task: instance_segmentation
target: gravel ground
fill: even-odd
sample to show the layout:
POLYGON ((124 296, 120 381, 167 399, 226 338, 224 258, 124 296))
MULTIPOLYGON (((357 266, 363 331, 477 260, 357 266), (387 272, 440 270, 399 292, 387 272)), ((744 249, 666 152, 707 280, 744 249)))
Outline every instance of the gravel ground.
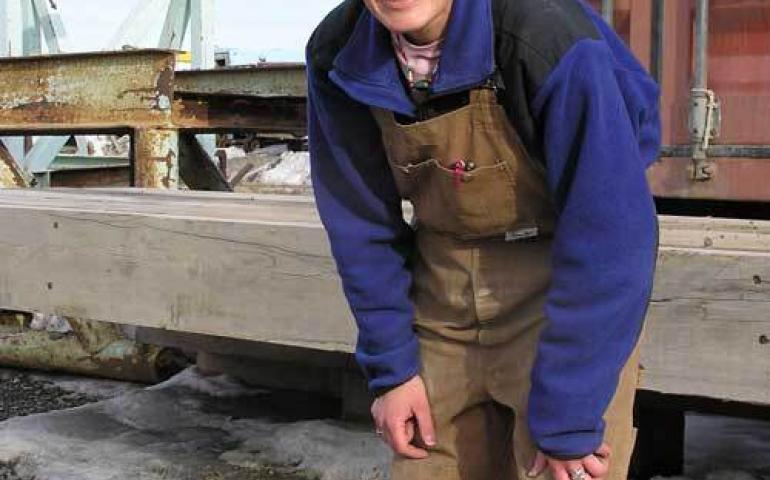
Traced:
MULTIPOLYGON (((71 408, 97 401, 98 398, 85 394, 67 391, 60 388, 49 381, 41 380, 19 371, 9 370, 1 370, 0 375, 0 422, 9 418, 71 408)), ((4 475, 0 467, 0 480, 5 480, 4 475)))

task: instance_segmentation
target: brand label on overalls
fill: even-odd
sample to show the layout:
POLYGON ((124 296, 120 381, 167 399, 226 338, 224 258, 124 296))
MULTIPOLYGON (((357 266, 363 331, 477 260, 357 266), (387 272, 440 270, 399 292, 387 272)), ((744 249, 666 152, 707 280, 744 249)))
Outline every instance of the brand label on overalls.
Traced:
POLYGON ((510 231, 505 233, 505 242, 511 242, 538 237, 539 231, 538 227, 527 227, 514 231, 510 231))

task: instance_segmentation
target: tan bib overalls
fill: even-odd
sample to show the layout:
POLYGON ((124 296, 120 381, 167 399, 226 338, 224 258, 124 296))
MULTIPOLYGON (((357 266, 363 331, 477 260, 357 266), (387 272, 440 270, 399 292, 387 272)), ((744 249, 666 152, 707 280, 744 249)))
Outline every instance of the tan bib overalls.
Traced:
MULTIPOLYGON (((373 109, 400 195, 415 206, 418 257, 415 265, 412 298, 416 311, 414 322, 421 349, 421 374, 426 384, 439 442, 426 460, 395 459, 391 480, 471 480, 524 479, 536 453, 526 422, 530 377, 540 333, 545 323, 543 308, 550 277, 550 239, 556 219, 542 168, 529 159, 492 88, 472 89, 469 105, 423 122, 401 126, 390 111, 373 109)), ((613 447, 611 480, 625 480, 633 443, 632 408, 637 379, 637 359, 635 354, 624 369, 618 390, 605 416, 607 422, 606 441, 613 447)))

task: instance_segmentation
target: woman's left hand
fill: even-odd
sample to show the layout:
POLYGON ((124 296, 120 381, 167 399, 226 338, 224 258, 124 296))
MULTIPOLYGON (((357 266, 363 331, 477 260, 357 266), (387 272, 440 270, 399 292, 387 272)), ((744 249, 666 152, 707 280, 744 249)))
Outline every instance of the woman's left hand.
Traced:
POLYGON ((542 474, 546 468, 550 469, 554 480, 606 480, 609 470, 611 450, 608 444, 603 443, 596 453, 585 457, 581 459, 571 460, 559 460, 551 458, 541 452, 538 452, 533 466, 528 473, 528 476, 533 478, 542 474))

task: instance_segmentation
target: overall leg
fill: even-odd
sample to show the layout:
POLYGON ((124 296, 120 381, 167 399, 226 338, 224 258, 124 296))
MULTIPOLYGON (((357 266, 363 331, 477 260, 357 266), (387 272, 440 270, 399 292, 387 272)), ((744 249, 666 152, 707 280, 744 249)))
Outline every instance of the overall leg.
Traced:
POLYGON ((500 476, 500 466, 504 457, 509 454, 513 422, 512 412, 491 401, 484 391, 480 374, 482 369, 478 346, 466 345, 436 337, 421 338, 422 374, 427 390, 437 436, 437 445, 429 450, 429 458, 422 460, 411 460, 398 457, 393 460, 391 480, 494 480, 507 478, 500 476))
MULTIPOLYGON (((633 409, 635 394, 638 382, 639 362, 638 347, 622 371, 616 392, 604 416, 606 424, 604 441, 610 445, 612 452, 608 480, 627 480, 629 466, 634 447, 636 434, 633 424, 633 409)), ((526 420, 530 382, 526 379, 519 382, 519 385, 511 385, 494 395, 500 401, 512 407, 516 413, 513 441, 515 470, 519 480, 528 480, 527 472, 534 462, 536 447, 530 435, 526 420)), ((547 471, 543 478, 551 478, 547 471)))

